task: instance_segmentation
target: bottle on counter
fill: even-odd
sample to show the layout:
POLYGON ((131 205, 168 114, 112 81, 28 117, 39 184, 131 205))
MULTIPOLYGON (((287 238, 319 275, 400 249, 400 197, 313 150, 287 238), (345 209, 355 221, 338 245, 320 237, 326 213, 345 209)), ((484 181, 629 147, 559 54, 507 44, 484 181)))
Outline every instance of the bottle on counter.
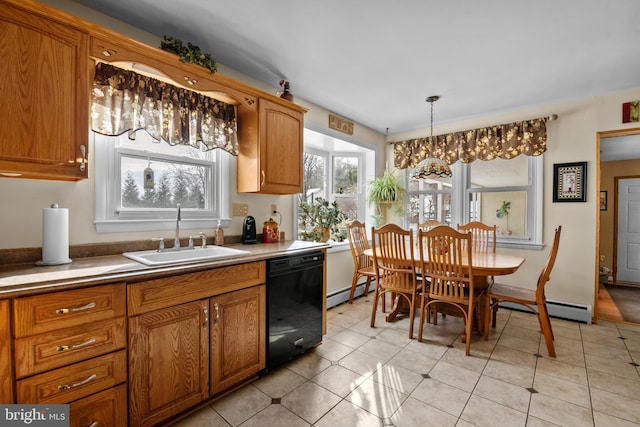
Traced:
POLYGON ((215 236, 214 241, 215 245, 219 245, 220 246, 224 245, 224 231, 221 226, 221 222, 222 221, 218 220, 217 227, 215 231, 215 236))

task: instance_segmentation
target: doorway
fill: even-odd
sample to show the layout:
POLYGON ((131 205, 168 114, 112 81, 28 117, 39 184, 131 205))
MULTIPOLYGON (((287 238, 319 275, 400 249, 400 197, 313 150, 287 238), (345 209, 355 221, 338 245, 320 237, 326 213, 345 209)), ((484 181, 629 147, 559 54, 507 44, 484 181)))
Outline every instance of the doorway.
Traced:
POLYGON ((600 201, 597 217, 597 269, 594 308, 594 321, 601 320, 629 323, 640 323, 640 278, 628 274, 640 272, 640 244, 635 244, 636 234, 640 242, 640 209, 636 212, 635 207, 640 206, 640 184, 640 174, 640 128, 623 130, 602 132, 597 134, 598 163, 597 182, 600 193, 600 201), (620 194, 619 183, 623 186, 620 194), (636 188, 639 194, 634 196, 636 188))

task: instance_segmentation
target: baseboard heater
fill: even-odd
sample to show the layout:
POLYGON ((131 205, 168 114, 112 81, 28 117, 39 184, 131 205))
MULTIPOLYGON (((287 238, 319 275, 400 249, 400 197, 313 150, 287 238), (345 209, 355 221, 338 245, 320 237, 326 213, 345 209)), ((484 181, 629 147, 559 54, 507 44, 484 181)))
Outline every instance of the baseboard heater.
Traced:
MULTIPOLYGON (((558 301, 547 300, 547 309, 551 317, 553 317, 575 321, 588 324, 592 324, 592 307, 589 305, 583 305, 558 301)), ((511 309, 526 312, 531 312, 520 305, 503 301, 499 306, 511 309)))
MULTIPOLYGON (((331 308, 340 304, 348 301, 351 289, 351 286, 350 286, 335 291, 328 295, 327 296, 327 308, 331 308)), ((355 290, 354 298, 364 295, 365 284, 364 282, 356 286, 356 292, 355 290)), ((370 286, 369 291, 370 296, 375 289, 375 281, 370 286)))

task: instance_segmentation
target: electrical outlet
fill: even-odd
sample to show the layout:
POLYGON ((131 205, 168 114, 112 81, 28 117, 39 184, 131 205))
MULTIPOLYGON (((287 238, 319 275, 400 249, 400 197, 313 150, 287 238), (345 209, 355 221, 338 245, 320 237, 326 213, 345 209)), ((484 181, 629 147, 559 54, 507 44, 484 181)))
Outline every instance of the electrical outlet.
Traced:
POLYGON ((248 204, 244 203, 233 203, 232 206, 232 215, 235 216, 244 216, 248 215, 248 204))
POLYGON ((275 204, 271 204, 271 209, 270 213, 273 214, 275 214, 277 211, 277 205, 275 204))

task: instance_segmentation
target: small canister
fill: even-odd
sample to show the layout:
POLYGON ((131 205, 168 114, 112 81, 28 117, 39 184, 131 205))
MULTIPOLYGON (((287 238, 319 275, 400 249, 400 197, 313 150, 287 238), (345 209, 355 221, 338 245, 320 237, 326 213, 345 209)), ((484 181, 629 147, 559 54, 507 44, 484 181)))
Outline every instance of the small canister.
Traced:
POLYGON ((263 229, 263 239, 264 243, 277 243, 279 240, 279 234, 278 223, 271 218, 269 220, 264 222, 263 229))

